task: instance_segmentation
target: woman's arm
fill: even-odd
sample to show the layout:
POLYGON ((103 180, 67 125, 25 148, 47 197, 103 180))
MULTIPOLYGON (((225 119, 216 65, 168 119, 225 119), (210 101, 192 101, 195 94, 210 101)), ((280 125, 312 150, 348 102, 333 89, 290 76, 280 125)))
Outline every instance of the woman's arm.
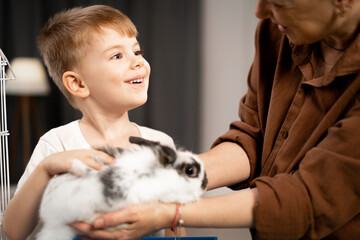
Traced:
POLYGON ((200 201, 186 205, 182 207, 182 218, 184 221, 184 226, 195 227, 203 227, 226 228, 241 228, 245 227, 248 228, 253 226, 253 211, 257 198, 257 188, 247 189, 238 191, 233 193, 209 198, 205 198, 200 201))
MULTIPOLYGON (((133 205, 116 212, 105 214, 97 218, 94 222, 94 227, 87 224, 77 223, 74 226, 88 237, 84 239, 136 239, 149 233, 159 229, 171 227, 175 216, 176 204, 151 203, 133 205), (129 224, 126 228, 110 231, 102 230, 105 228, 114 226, 125 223, 129 224)), ((228 228, 251 227, 254 221, 253 216, 253 211, 257 198, 257 190, 255 188, 242 190, 231 194, 202 199, 196 202, 181 206, 181 219, 184 221, 183 226, 188 227, 224 227, 228 228)))
POLYGON ((114 160, 111 157, 103 152, 94 150, 74 150, 72 151, 61 152, 50 155, 40 162, 24 184, 11 200, 5 211, 3 227, 5 234, 11 239, 25 239, 35 228, 38 222, 38 211, 43 193, 49 181, 54 175, 67 172, 71 170, 72 162, 75 159, 79 159, 89 166, 95 169, 100 169, 101 165, 93 159, 94 155, 105 162, 110 163, 114 160))
POLYGON ((199 155, 200 159, 204 162, 205 166, 206 173, 208 178, 208 190, 212 189, 225 186, 229 186, 247 180, 250 174, 250 166, 248 157, 244 150, 236 143, 228 142, 223 142, 213 148, 207 152, 203 153, 199 155))

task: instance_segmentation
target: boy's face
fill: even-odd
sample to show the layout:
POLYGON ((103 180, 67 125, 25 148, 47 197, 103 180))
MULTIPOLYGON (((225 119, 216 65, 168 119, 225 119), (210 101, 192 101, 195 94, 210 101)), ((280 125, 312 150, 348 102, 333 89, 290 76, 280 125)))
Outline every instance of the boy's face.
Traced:
POLYGON ((76 69, 90 90, 90 95, 88 98, 94 108, 96 106, 103 110, 109 110, 110 112, 119 111, 127 111, 143 104, 147 101, 147 92, 149 83, 150 67, 149 63, 143 58, 139 43, 135 37, 131 37, 123 36, 113 29, 105 27, 101 27, 102 31, 100 34, 95 32, 90 40, 90 46, 88 46, 84 57, 80 61, 76 69))

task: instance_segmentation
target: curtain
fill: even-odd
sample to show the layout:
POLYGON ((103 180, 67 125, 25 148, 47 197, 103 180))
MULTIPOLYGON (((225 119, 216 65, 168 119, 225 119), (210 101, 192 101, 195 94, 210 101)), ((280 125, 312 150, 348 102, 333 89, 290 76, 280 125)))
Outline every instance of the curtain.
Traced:
MULTIPOLYGON (((144 51, 144 57, 149 61, 152 70, 150 78, 149 97, 148 101, 145 105, 133 110, 129 113, 131 121, 152 128, 160 130, 172 136, 177 145, 198 152, 199 143, 200 61, 200 0, 94 0, 90 1, 78 0, 0 0, 0 47, 10 61, 15 57, 39 57, 36 45, 36 37, 42 27, 49 17, 59 11, 76 6, 86 6, 96 4, 105 4, 116 8, 128 15, 137 27, 139 32, 138 40, 144 51)), ((51 92, 49 96, 36 98, 42 134, 53 128, 67 123, 73 120, 81 118, 81 113, 71 107, 51 81, 51 92)), ((12 178, 16 182, 24 170, 21 158, 21 150, 22 142, 18 141, 16 147, 18 157, 10 162, 15 170, 12 178)), ((8 96, 8 123, 10 134, 10 143, 12 135, 16 97, 8 96)), ((32 149, 36 144, 38 137, 33 134, 32 141, 32 149)))

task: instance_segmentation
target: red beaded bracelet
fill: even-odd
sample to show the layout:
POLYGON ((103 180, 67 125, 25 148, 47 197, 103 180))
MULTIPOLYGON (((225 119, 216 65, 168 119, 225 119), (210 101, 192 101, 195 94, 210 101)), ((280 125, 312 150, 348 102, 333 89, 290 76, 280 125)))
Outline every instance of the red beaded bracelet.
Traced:
POLYGON ((173 221, 172 228, 171 226, 171 231, 175 232, 176 227, 177 225, 177 221, 179 214, 180 204, 176 204, 176 210, 175 215, 173 221))

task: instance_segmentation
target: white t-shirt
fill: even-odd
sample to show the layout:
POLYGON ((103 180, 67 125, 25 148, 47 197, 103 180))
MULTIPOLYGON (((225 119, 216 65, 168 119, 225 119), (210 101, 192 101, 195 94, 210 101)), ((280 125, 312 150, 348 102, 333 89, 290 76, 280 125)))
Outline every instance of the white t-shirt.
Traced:
MULTIPOLYGON (((43 135, 39 140, 34 150, 26 168, 23 174, 18 183, 17 188, 15 194, 20 189, 37 166, 42 160, 51 154, 68 150, 83 149, 91 149, 91 147, 86 140, 83 135, 80 128, 78 119, 65 125, 52 129, 43 135)), ((168 135, 160 131, 141 126, 134 123, 138 128, 141 137, 150 140, 157 141, 164 145, 166 145, 175 149, 175 145, 173 139, 168 135)), ((148 236, 155 237, 160 237, 164 236, 164 230, 159 231, 148 236)), ((32 239, 33 236, 31 236, 27 239, 32 239)))
MULTIPOLYGON (((79 120, 76 120, 65 125, 52 129, 43 135, 39 140, 34 150, 26 168, 23 174, 18 183, 17 187, 16 192, 20 189, 33 171, 42 160, 51 154, 68 150, 85 149, 91 149, 91 146, 87 142, 84 137, 81 131, 79 124, 79 120)), ((140 132, 141 137, 149 140, 158 141, 162 144, 175 148, 174 140, 168 135, 160 131, 141 126, 135 124, 138 128, 140 132)))

